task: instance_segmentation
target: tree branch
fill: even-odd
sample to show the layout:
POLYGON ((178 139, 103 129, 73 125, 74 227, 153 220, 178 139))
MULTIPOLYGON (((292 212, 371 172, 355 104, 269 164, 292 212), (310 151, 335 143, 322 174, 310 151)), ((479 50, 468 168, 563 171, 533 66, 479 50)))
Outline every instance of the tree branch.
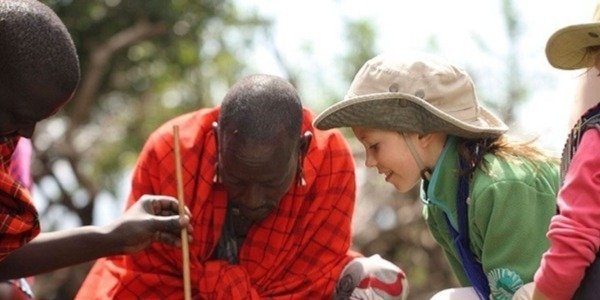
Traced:
POLYGON ((72 112, 71 119, 71 125, 68 130, 67 135, 67 140, 71 141, 73 134, 73 130, 88 120, 90 107, 97 95, 101 83, 102 77, 106 70, 110 61, 116 52, 144 40, 161 35, 167 32, 165 23, 154 23, 144 20, 120 32, 115 35, 91 53, 89 65, 85 74, 83 74, 80 85, 73 101, 75 106, 72 112))

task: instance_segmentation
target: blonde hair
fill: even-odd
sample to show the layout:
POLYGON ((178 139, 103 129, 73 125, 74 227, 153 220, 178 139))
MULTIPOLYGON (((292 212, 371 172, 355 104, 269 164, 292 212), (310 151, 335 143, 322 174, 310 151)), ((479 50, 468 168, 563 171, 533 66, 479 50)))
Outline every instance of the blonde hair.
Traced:
POLYGON ((534 145, 535 140, 527 141, 512 141, 505 135, 494 138, 474 139, 458 138, 457 148, 459 156, 467 163, 468 169, 464 171, 466 175, 470 176, 478 167, 483 170, 487 170, 483 158, 485 154, 492 154, 506 160, 518 158, 523 158, 531 162, 545 162, 558 163, 559 159, 540 148, 534 145))

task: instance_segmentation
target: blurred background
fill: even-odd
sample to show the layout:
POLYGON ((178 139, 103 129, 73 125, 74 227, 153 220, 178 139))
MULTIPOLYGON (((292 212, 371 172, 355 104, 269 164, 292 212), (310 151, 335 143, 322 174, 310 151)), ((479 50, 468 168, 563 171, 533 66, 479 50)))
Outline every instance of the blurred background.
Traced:
MULTIPOLYGON (((32 169, 35 183, 33 191, 42 222, 42 230, 49 231, 90 224, 106 224, 120 214, 129 191, 130 171, 147 136, 163 122, 179 114, 219 104, 228 87, 243 76, 255 73, 269 73, 287 78, 298 88, 305 105, 317 113, 343 97, 355 73, 367 59, 381 52, 419 50, 434 53, 464 67, 473 76, 480 99, 511 126, 511 133, 525 139, 537 139, 542 146, 558 155, 569 128, 568 120, 577 81, 583 71, 564 72, 551 68, 544 55, 545 40, 557 29, 568 24, 590 21, 596 0, 559 1, 473 0, 436 1, 330 0, 279 1, 203 0, 48 0, 44 2, 58 13, 74 38, 82 65, 82 80, 75 98, 57 115, 39 125, 33 138, 34 158, 32 169)), ((408 194, 398 194, 373 171, 364 168, 363 150, 349 132, 344 131, 355 153, 359 191, 354 222, 354 248, 366 255, 378 253, 402 267, 407 273, 411 287, 410 299, 427 299, 433 292, 456 284, 442 253, 430 235, 421 217, 422 206, 416 189, 408 194)), ((91 265, 83 264, 36 277, 34 287, 38 299, 72 299, 91 265)))

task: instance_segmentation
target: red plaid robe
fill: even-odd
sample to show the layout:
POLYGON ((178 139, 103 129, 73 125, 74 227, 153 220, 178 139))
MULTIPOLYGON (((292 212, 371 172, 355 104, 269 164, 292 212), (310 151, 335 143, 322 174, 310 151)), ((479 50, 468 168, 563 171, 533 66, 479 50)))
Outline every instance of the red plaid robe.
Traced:
MULTIPOLYGON (((218 120, 219 108, 202 110, 179 117, 165 124, 151 135, 141 154, 134 173, 132 192, 129 199, 130 205, 144 194, 156 194, 177 195, 172 137, 172 125, 179 125, 185 196, 185 200, 193 215, 194 239, 190 246, 192 293, 195 299, 257 299, 267 297, 277 299, 320 299, 331 298, 341 270, 352 258, 347 254, 351 241, 350 229, 355 197, 354 163, 347 144, 338 131, 321 132, 312 128, 312 115, 308 110, 304 110, 303 131, 310 130, 314 135, 303 168, 306 187, 297 187, 296 182, 270 216, 252 227, 239 253, 240 263, 236 265, 210 258, 219 240, 225 217, 228 196, 222 185, 213 183, 216 158, 216 144, 211 124, 218 120)), ((134 255, 113 257, 97 261, 80 290, 76 299, 182 299, 183 293, 181 249, 155 244, 148 249, 134 255)))
POLYGON ((40 230, 37 211, 33 205, 30 195, 22 185, 9 174, 10 160, 15 148, 18 138, 0 145, 0 261, 13 251, 21 247, 39 234, 40 230))

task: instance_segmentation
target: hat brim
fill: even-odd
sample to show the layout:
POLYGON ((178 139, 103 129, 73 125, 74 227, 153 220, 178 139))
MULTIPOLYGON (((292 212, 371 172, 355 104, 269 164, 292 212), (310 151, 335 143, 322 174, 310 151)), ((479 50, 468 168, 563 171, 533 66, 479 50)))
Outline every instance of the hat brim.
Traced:
POLYGON ((404 132, 413 132, 423 134, 437 132, 444 132, 451 135, 468 138, 481 138, 496 137, 507 131, 507 126, 490 112, 480 106, 480 118, 474 121, 477 125, 461 121, 442 111, 420 98, 404 93, 392 92, 359 96, 341 101, 330 107, 317 116, 314 122, 315 127, 322 130, 341 127, 357 127, 374 128, 404 132))
POLYGON ((600 22, 581 24, 564 27, 555 32, 549 39, 546 46, 546 55, 549 62, 552 66, 560 69, 571 70, 592 67, 595 61, 595 57, 588 55, 587 48, 591 46, 600 46, 600 22))

